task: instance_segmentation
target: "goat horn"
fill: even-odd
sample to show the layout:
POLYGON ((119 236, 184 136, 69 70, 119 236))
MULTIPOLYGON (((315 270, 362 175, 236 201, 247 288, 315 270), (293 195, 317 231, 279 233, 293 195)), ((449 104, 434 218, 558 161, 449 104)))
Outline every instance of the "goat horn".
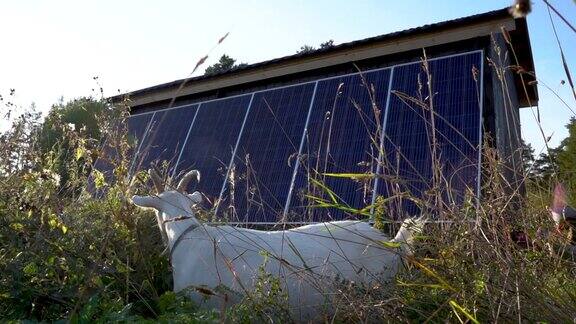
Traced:
POLYGON ((149 171, 150 178, 151 178, 155 188, 158 193, 160 193, 164 191, 164 187, 163 182, 157 171, 154 169, 152 167, 149 171))
POLYGON ((177 191, 181 192, 185 192, 187 188, 189 183, 192 179, 194 177, 195 177, 197 182, 201 181, 200 180, 200 174, 198 170, 191 170, 183 176, 179 183, 177 187, 177 191))

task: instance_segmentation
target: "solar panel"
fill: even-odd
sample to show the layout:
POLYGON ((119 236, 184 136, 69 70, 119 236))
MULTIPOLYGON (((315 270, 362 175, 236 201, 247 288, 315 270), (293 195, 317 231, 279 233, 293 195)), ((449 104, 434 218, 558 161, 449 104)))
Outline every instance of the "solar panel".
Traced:
POLYGON ((141 114, 137 115, 133 115, 127 118, 127 125, 128 129, 129 143, 134 147, 141 142, 142 139, 151 119, 152 119, 152 114, 141 114))
POLYGON ((231 220, 253 222, 274 222, 279 220, 283 212, 289 187, 293 176, 294 159, 298 153, 300 142, 314 91, 315 82, 255 93, 248 117, 234 158, 235 173, 237 177, 233 186, 228 185, 225 194, 228 198, 227 205, 233 204, 231 220))
MULTIPOLYGON (((432 91, 432 96, 427 85, 428 78, 420 62, 393 67, 392 92, 386 118, 384 146, 384 165, 381 172, 388 180, 382 181, 377 193, 389 197, 402 192, 408 192, 413 196, 425 200, 429 199, 427 192, 433 188, 433 160, 441 176, 443 200, 461 203, 466 191, 478 196, 479 170, 479 151, 481 140, 481 76, 482 52, 475 52, 468 54, 428 61, 432 91), (433 159, 432 147, 435 140, 436 159, 433 159), (434 121, 436 132, 431 130, 434 121), (430 108, 432 99, 433 115, 430 108)), ((400 216, 405 214, 414 215, 420 213, 422 206, 408 200, 400 200, 393 204, 393 215, 400 216)))
POLYGON ((208 198, 209 204, 213 204, 218 198, 227 173, 227 169, 245 117, 252 95, 246 95, 228 98, 201 103, 193 125, 190 130, 176 169, 175 174, 180 175, 195 168, 202 173, 202 181, 197 185, 192 183, 188 191, 199 190, 208 198))
MULTIPOLYGON (((140 143, 134 163, 134 171, 146 168, 153 162, 168 161, 172 173, 178 175, 192 169, 199 169, 204 177, 196 189, 204 193, 223 219, 241 222, 295 222, 362 217, 366 216, 376 194, 390 197, 399 192, 409 192, 416 197, 425 199, 432 179, 431 134, 435 134, 438 165, 448 185, 441 194, 460 204, 466 192, 478 195, 482 105, 481 101, 482 51, 477 51, 428 60, 433 90, 428 93, 426 76, 419 61, 380 69, 327 78, 169 109, 131 117, 128 122, 131 137, 140 143), (434 115, 424 106, 433 98, 434 115), (437 131, 431 133, 432 115, 437 131), (349 173, 356 175, 356 180, 348 178, 349 173)), ((419 213, 421 209, 413 201, 399 200, 392 203, 394 216, 419 213)))
POLYGON ((375 173, 376 161, 378 154, 382 115, 382 110, 386 103, 390 74, 390 68, 366 73, 350 75, 319 81, 303 147, 302 156, 289 205, 289 221, 313 221, 329 219, 338 219, 360 216, 347 208, 360 210, 370 204, 372 193, 371 180, 358 182, 347 178, 337 178, 325 174, 356 174, 375 173), (311 196, 326 200, 330 204, 340 205, 346 208, 308 208, 308 206, 318 205, 318 200, 308 198, 311 196), (323 185, 332 191, 335 196, 331 196, 323 185), (335 203, 331 197, 335 197, 335 203))
POLYGON ((158 164, 167 163, 168 174, 172 174, 176 163, 191 125, 197 112, 198 105, 191 105, 156 112, 150 122, 147 133, 146 138, 142 143, 136 155, 131 173, 133 174, 138 171, 148 169, 153 161, 158 164))

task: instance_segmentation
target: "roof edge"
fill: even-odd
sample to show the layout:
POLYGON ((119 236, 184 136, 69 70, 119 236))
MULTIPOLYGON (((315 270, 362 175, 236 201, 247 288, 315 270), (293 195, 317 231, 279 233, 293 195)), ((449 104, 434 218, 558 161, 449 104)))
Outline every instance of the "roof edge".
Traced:
MULTIPOLYGON (((251 83, 280 76, 288 75, 361 60, 393 54, 421 48, 429 47, 487 35, 494 33, 499 33, 502 26, 515 34, 519 34, 521 39, 528 39, 525 18, 514 19, 506 8, 480 14, 432 24, 337 45, 332 47, 311 52, 292 55, 249 65, 218 74, 181 79, 111 97, 111 102, 119 102, 128 98, 131 108, 156 102, 233 86, 251 83), (520 29, 516 33, 517 25, 520 29)), ((525 59, 533 69, 533 62, 531 48, 527 54, 523 51, 525 59)), ((537 102, 537 94, 533 93, 534 98, 537 102)))

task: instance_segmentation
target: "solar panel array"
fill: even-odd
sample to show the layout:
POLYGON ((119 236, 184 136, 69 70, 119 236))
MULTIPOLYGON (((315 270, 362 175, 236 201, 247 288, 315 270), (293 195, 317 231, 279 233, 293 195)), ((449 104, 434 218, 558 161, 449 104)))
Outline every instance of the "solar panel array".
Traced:
MULTIPOLYGON (((481 86, 480 73, 482 61, 481 51, 473 54, 454 56, 447 59, 431 60, 428 65, 428 70, 431 77, 432 93, 428 90, 426 74, 419 63, 408 64, 396 67, 390 91, 397 94, 392 96, 387 109, 383 146, 385 154, 382 173, 388 179, 396 178, 400 181, 383 181, 376 193, 386 196, 393 196, 395 186, 397 191, 409 192, 417 197, 425 197, 425 192, 432 189, 433 169, 440 169, 438 182, 442 182, 443 201, 461 203, 468 191, 472 190, 472 195, 478 195, 482 108, 481 101, 481 86), (432 147, 436 147, 436 159, 433 159, 432 147)), ((420 208, 412 200, 402 200, 396 207, 399 211, 395 214, 406 213, 412 215, 420 212, 420 208)))
MULTIPOLYGON (((234 222, 304 222, 367 216, 376 195, 391 196, 399 192, 409 192, 423 200, 431 186, 434 168, 440 168, 446 186, 442 194, 453 201, 461 203, 466 193, 478 196, 482 115, 482 51, 475 51, 428 60, 428 73, 422 61, 327 78, 132 116, 128 120, 129 133, 139 141, 130 173, 149 168, 152 163, 165 164, 172 175, 178 175, 192 169, 199 169, 204 179, 192 189, 202 191, 208 199, 207 207, 212 207, 218 218, 234 222)), ((399 216, 419 213, 422 207, 409 200, 396 199, 391 204, 399 216)))

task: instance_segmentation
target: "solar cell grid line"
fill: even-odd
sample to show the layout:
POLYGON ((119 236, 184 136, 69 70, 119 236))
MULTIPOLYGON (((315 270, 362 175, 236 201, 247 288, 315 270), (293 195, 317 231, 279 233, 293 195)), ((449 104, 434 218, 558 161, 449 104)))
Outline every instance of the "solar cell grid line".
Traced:
MULTIPOLYGON (((379 147, 378 158, 377 162, 376 175, 381 174, 382 162, 384 151, 384 136, 387 123, 392 88, 392 81, 394 77, 394 72, 395 68, 391 67, 386 98, 386 102, 383 111, 383 116, 382 127, 379 140, 379 147)), ((377 176, 374 180, 374 183, 372 195, 370 213, 370 222, 374 221, 373 220, 374 212, 374 207, 378 191, 379 178, 377 176)))
POLYGON ((128 142, 131 143, 134 148, 131 163, 131 168, 132 168, 138 151, 139 151, 142 144, 145 139, 147 130, 149 129, 151 121, 155 113, 151 115, 133 115, 129 116, 126 120, 128 136, 128 142))
POLYGON ((183 146, 185 139, 198 108, 198 104, 194 104, 170 110, 162 110, 153 115, 148 128, 146 137, 137 153, 133 173, 147 169, 154 163, 160 166, 167 162, 167 173, 172 174, 175 168, 176 161, 183 146))
MULTIPOLYGON (((481 97, 476 79, 474 80, 473 69, 481 66, 483 54, 480 50, 464 55, 453 56, 428 62, 432 79, 434 116, 436 126, 437 156, 442 176, 448 183, 442 194, 445 199, 449 198, 456 203, 462 202, 465 192, 471 189, 477 196, 479 177, 479 153, 481 138, 481 97)), ((384 150, 388 165, 384 166, 382 174, 388 177, 398 177, 397 181, 384 180, 382 189, 378 189, 378 194, 390 197, 393 193, 393 187, 400 187, 400 191, 407 191, 419 198, 425 198, 424 193, 431 188, 432 170, 431 133, 431 111, 415 104, 410 97, 427 99, 430 95, 425 86, 419 89, 419 84, 426 84, 426 76, 419 62, 395 68, 393 82, 394 93, 390 102, 389 115, 385 130, 384 150)), ((396 204, 398 218, 404 212, 413 215, 419 213, 420 209, 412 201, 403 201, 396 204)))
POLYGON ((207 199, 205 207, 210 208, 218 197, 227 171, 227 163, 231 159, 234 146, 239 135, 242 122, 248 109, 251 94, 203 102, 198 111, 194 124, 191 129, 175 173, 182 174, 193 169, 199 170, 202 175, 202 180, 197 184, 192 182, 189 186, 188 191, 198 190, 204 194, 207 199))
POLYGON ((295 182, 299 167, 306 136, 308 132, 308 127, 313 105, 316 96, 318 81, 314 83, 314 87, 306 119, 304 127, 299 146, 298 153, 295 160, 295 165, 293 170, 292 179, 290 183, 289 189, 287 197, 282 216, 282 222, 286 224, 286 219, 290 205, 291 200, 294 188, 295 182))
POLYGON ((232 169, 234 161, 243 132, 247 119, 250 113, 250 109, 251 109, 254 97, 254 93, 252 93, 250 97, 250 101, 249 101, 247 110, 245 114, 239 134, 236 141, 230 161, 226 170, 226 175, 219 194, 214 213, 215 215, 219 215, 219 208, 223 202, 223 198, 224 192, 229 181, 228 180, 230 176, 232 169))
POLYGON ((289 188, 292 177, 294 159, 297 154, 315 83, 306 83, 273 90, 256 93, 250 111, 240 142, 234 162, 237 176, 234 198, 235 214, 231 215, 234 221, 239 220, 246 222, 277 221, 281 219, 289 188))
POLYGON ((303 216, 308 221, 315 221, 321 219, 342 219, 350 215, 336 208, 309 208, 310 205, 316 205, 317 201, 310 199, 307 195, 329 200, 326 190, 317 185, 313 185, 313 181, 319 181, 335 193, 339 204, 356 209, 361 209, 367 206, 372 192, 366 189, 370 184, 360 183, 348 178, 338 178, 323 175, 327 173, 373 173, 378 150, 378 130, 381 129, 382 109, 385 105, 388 89, 390 69, 380 69, 376 71, 333 78, 319 82, 306 134, 303 156, 307 157, 295 181, 296 197, 292 198, 289 210, 289 221, 300 221, 303 216))
POLYGON ((479 113, 480 117, 478 123, 478 135, 479 141, 478 148, 478 165, 477 174, 476 203, 476 207, 479 208, 480 206, 481 192, 481 172, 482 158, 483 136, 483 129, 484 99, 484 66, 485 54, 483 50, 481 54, 479 74, 480 78, 480 85, 478 95, 479 113))
POLYGON ((127 118, 127 123, 128 131, 129 135, 136 139, 141 140, 144 136, 145 131, 146 131, 153 116, 149 115, 138 114, 136 115, 132 115, 127 118))
POLYGON ((201 102, 196 109, 196 110, 193 117, 185 137, 184 142, 181 148, 177 159, 172 172, 171 177, 173 179, 175 179, 176 175, 176 171, 178 168, 182 155, 186 148, 186 144, 190 135, 190 133, 193 127, 197 117, 198 113, 202 106, 201 102))
POLYGON ((138 154, 139 154, 140 150, 145 139, 153 119, 157 112, 156 111, 151 114, 130 116, 127 122, 128 126, 129 134, 131 128, 132 128, 140 134, 137 138, 139 137, 138 146, 136 150, 133 155, 129 171, 129 176, 133 175, 133 173, 138 154), (144 129, 138 122, 133 122, 133 127, 130 122, 137 119, 147 119, 146 126, 144 129), (143 129, 143 131, 140 130, 143 129))
MULTIPOLYGON (((429 155, 428 149, 430 146, 427 136, 423 137, 422 135, 427 135, 426 119, 425 112, 421 111, 420 107, 403 107, 404 103, 399 97, 395 95, 392 100, 392 104, 390 110, 396 109, 399 111, 390 112, 391 123, 386 125, 386 139, 391 141, 385 145, 387 154, 393 157, 386 161, 392 161, 396 164, 390 167, 392 175, 395 171, 402 180, 408 179, 401 190, 406 190, 413 189, 415 195, 419 196, 418 188, 410 188, 411 182, 414 182, 414 177, 421 176, 422 183, 424 184, 428 175, 423 173, 427 171, 428 161, 424 159, 429 155), (399 131, 397 127, 405 127, 405 130, 399 131), (401 144, 396 143, 403 139, 401 144), (420 147, 414 143, 420 143, 420 147), (405 135, 405 139, 400 137, 405 135)), ((412 88, 420 82, 420 68, 418 64, 410 66, 405 66, 399 69, 393 80, 394 89, 397 91, 407 92, 407 95, 414 96, 420 95, 415 93, 412 88), (410 73, 413 69, 416 73, 410 73)), ((387 170, 385 164, 384 169, 385 175, 387 170)))

